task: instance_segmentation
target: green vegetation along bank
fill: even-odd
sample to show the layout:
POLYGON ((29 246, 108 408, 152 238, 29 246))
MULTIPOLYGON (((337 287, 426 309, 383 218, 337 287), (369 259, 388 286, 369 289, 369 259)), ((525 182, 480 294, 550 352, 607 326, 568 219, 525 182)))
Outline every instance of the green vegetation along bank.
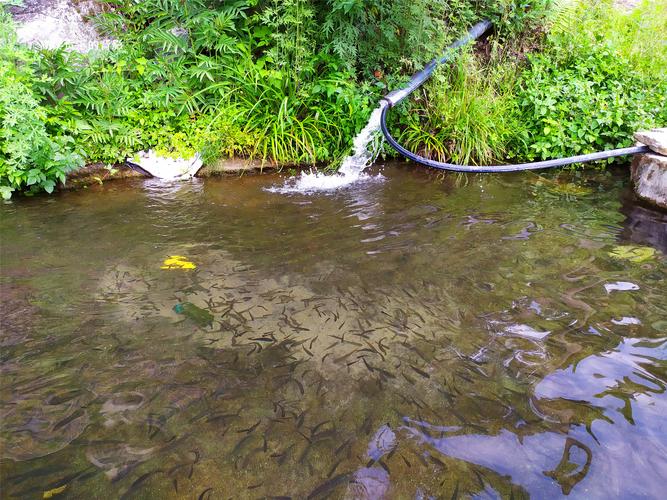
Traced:
POLYGON ((440 160, 480 164, 495 161, 543 159, 629 145, 634 130, 667 124, 667 3, 662 0, 645 0, 629 11, 604 0, 535 1, 527 4, 505 0, 279 0, 118 0, 100 2, 100 14, 91 19, 100 33, 117 41, 111 49, 82 54, 65 49, 38 49, 18 44, 11 15, 0 10, 0 193, 7 199, 15 192, 51 191, 72 171, 94 161, 113 165, 148 147, 178 157, 200 151, 207 162, 222 157, 242 157, 280 164, 314 164, 335 168, 382 95, 398 85, 476 21, 487 17, 495 23, 495 33, 439 72, 394 114, 392 128, 410 149, 440 160))

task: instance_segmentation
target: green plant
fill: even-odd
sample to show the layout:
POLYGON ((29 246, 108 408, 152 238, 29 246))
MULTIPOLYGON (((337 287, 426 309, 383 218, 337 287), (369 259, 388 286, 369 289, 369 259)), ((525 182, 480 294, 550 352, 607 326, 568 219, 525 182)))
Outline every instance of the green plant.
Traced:
POLYGON ((488 164, 505 160, 510 151, 510 144, 521 132, 522 124, 518 117, 513 85, 519 69, 507 60, 497 60, 495 55, 486 66, 472 52, 462 54, 450 65, 439 68, 425 88, 417 94, 413 104, 401 120, 404 124, 399 139, 410 149, 437 160, 466 164, 488 164))
POLYGON ((0 193, 4 199, 9 199, 14 191, 20 190, 52 192, 57 182, 65 182, 66 173, 82 165, 83 161, 71 137, 66 135, 53 135, 47 128, 48 113, 45 107, 41 106, 31 86, 35 77, 30 65, 33 60, 33 54, 18 45, 14 33, 13 27, 8 15, 0 10, 0 193))
POLYGON ((518 148, 526 158, 550 158, 631 145, 633 131, 667 123, 667 89, 667 52, 653 49, 655 33, 667 33, 667 4, 647 1, 630 13, 613 8, 609 2, 577 1, 558 7, 552 16, 552 25, 545 52, 530 56, 530 66, 523 74, 517 96, 526 130, 522 140, 528 147, 518 148))

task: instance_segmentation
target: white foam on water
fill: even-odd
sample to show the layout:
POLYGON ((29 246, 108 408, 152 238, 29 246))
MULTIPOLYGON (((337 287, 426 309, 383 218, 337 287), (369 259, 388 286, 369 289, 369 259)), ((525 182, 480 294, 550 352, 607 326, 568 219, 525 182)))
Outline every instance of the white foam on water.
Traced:
POLYGON ((549 331, 543 331, 537 330, 533 328, 528 325, 522 324, 511 324, 504 329, 504 333, 510 334, 537 340, 541 340, 547 336, 552 332, 549 331))
POLYGON ((270 192, 282 194, 296 193, 309 194, 319 192, 333 191, 355 183, 381 181, 385 178, 381 174, 370 175, 363 172, 365 168, 371 165, 378 156, 383 137, 379 134, 381 113, 386 104, 383 100, 379 107, 373 111, 367 124, 355 138, 353 145, 353 153, 344 159, 341 166, 336 174, 328 174, 317 172, 303 172, 298 176, 290 177, 283 186, 273 186, 265 190, 270 192))
POLYGON ((640 289, 640 287, 634 283, 622 281, 616 281, 618 282, 604 284, 604 287, 607 293, 611 293, 613 291, 635 291, 640 289))

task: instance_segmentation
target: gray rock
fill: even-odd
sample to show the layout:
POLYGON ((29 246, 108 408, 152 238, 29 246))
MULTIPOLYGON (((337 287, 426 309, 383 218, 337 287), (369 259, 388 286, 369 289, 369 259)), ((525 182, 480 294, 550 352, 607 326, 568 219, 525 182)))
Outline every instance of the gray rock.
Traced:
POLYGON ((663 209, 667 210, 667 156, 655 154, 642 154, 634 158, 632 165, 632 178, 636 195, 643 200, 663 209))
POLYGON ((97 32, 93 23, 88 22, 84 19, 100 12, 103 8, 94 1, 79 0, 28 0, 21 6, 16 6, 10 9, 16 23, 16 30, 18 41, 25 44, 49 48, 57 48, 64 44, 70 49, 84 53, 92 51, 106 49, 116 46, 118 42, 108 38, 101 37, 97 32))
POLYGON ((634 138, 641 143, 647 146, 656 153, 667 156, 667 128, 657 128, 650 131, 639 131, 634 134, 634 138))

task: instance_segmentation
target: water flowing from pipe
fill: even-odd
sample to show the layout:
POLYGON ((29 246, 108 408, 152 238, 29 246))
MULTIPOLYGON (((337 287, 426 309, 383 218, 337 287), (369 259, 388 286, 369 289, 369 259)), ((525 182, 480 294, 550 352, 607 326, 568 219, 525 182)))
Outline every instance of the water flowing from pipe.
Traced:
POLYGON ((307 194, 324 191, 331 191, 348 186, 354 183, 374 181, 380 181, 384 178, 381 174, 373 175, 368 174, 363 171, 374 162, 378 155, 384 138, 380 133, 380 117, 386 102, 382 100, 380 106, 373 111, 367 124, 354 139, 352 154, 345 158, 336 174, 327 174, 319 172, 303 172, 298 176, 292 177, 282 186, 273 186, 267 189, 268 191, 282 194, 293 193, 302 193, 307 194))

